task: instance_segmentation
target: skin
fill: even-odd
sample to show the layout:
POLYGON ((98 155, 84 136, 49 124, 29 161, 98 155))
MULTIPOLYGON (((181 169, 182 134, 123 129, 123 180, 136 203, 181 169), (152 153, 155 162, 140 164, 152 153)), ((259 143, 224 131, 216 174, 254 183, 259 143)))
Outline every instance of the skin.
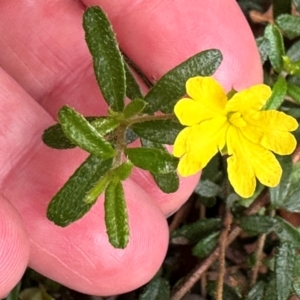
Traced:
POLYGON ((181 181, 180 189, 176 193, 167 195, 159 191, 147 173, 136 169, 131 178, 125 182, 125 188, 131 233, 129 245, 125 250, 116 250, 108 243, 103 220, 103 201, 102 197, 85 217, 65 228, 58 227, 46 219, 46 208, 51 198, 85 158, 87 154, 78 149, 62 151, 53 150, 44 146, 40 138, 44 129, 55 122, 58 109, 66 103, 86 115, 105 114, 107 108, 96 85, 91 64, 91 59, 84 41, 84 33, 82 29, 82 13, 86 6, 99 5, 106 11, 112 23, 121 47, 152 81, 159 79, 164 73, 192 55, 205 49, 216 48, 222 51, 224 59, 215 76, 227 90, 245 88, 262 81, 262 73, 259 56, 250 30, 243 16, 234 0, 191 0, 187 3, 183 1, 146 1, 112 0, 74 1, 2 0, 0 14, 0 88, 0 116, 1 120, 0 135, 0 181, 1 185, 0 236, 1 245, 0 260, 0 298, 4 297, 19 280, 27 264, 42 274, 76 290, 89 294, 108 295, 123 293, 141 286, 153 277, 163 261, 168 246, 168 230, 165 216, 175 211, 185 202, 197 183, 199 175, 181 181))

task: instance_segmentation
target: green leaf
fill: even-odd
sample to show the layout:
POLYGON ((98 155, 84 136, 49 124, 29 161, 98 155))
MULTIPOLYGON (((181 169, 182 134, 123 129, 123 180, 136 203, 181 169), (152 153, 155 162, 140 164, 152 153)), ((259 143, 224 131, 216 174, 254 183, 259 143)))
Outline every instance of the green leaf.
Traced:
POLYGON ((187 242, 191 243, 192 244, 197 242, 202 239, 206 236, 217 230, 221 229, 222 224, 221 223, 221 219, 215 218, 211 218, 209 219, 202 219, 195 222, 191 224, 185 225, 178 229, 174 231, 171 235, 172 242, 176 242, 176 238, 183 238, 187 240, 187 242))
POLYGON ((53 198, 50 203, 47 210, 47 217, 57 225, 64 227, 79 219, 90 210, 91 206, 95 203, 88 203, 84 202, 85 195, 103 175, 109 170, 112 165, 112 159, 104 160, 100 159, 96 156, 90 155, 86 160, 75 172, 53 198))
POLYGON ((144 288, 142 293, 139 296, 138 300, 166 300, 170 299, 170 288, 167 280, 164 279, 159 277, 155 277, 157 278, 152 279, 144 288))
POLYGON ((91 124, 97 131, 99 135, 104 136, 111 132, 118 127, 120 123, 117 119, 109 117, 104 117, 106 118, 98 118, 95 120, 91 122, 91 124))
POLYGON ((164 174, 173 172, 176 170, 178 163, 178 159, 171 155, 165 151, 159 149, 145 148, 131 148, 125 150, 125 153, 134 165, 142 169, 147 170, 153 173, 158 174, 164 174))
POLYGON ((292 62, 299 61, 300 59, 300 40, 299 40, 292 44, 292 45, 288 50, 286 54, 290 59, 292 62))
POLYGON ((264 34, 264 36, 269 42, 269 49, 268 54, 270 62, 276 72, 279 73, 282 69, 283 64, 283 60, 282 58, 285 54, 285 50, 282 36, 279 29, 276 25, 270 24, 266 27, 264 34))
POLYGON ((263 300, 275 300, 279 299, 277 297, 276 283, 275 276, 270 276, 270 277, 267 283, 265 290, 265 294, 263 300))
POLYGON ((93 58, 93 63, 95 75, 103 96, 105 100, 112 110, 121 112, 124 108, 124 102, 126 86, 125 81, 125 73, 123 59, 116 40, 115 35, 105 13, 98 7, 93 6, 95 7, 90 7, 85 11, 83 19, 83 25, 85 32, 85 37, 88 47, 93 58))
POLYGON ((298 248, 300 247, 300 232, 293 226, 288 222, 279 217, 275 217, 276 221, 278 225, 277 229, 275 232, 278 236, 280 240, 283 244, 285 242, 289 243, 295 247, 298 248))
POLYGON ((285 97, 287 92, 287 83, 284 77, 278 77, 278 78, 274 85, 272 89, 272 94, 271 96, 266 103, 263 109, 266 110, 275 110, 279 108, 284 100, 285 97))
POLYGON ((284 243, 280 245, 280 246, 276 255, 275 264, 276 283, 277 299, 280 300, 284 300, 288 299, 292 292, 292 274, 294 266, 295 254, 295 250, 293 246, 289 243, 284 243))
POLYGON ((288 74, 293 75, 300 75, 300 61, 293 62, 288 56, 283 56, 284 68, 284 69, 288 74))
POLYGON ((124 112, 124 117, 127 119, 132 117, 142 112, 146 106, 148 104, 144 101, 139 99, 137 99, 132 101, 125 107, 124 112))
POLYGON ((240 227, 250 236, 254 236, 265 233, 270 233, 271 231, 275 231, 278 227, 277 222, 273 217, 262 215, 253 215, 249 216, 243 217, 240 220, 240 227))
POLYGON ((292 166, 291 160, 289 166, 288 164, 283 168, 283 172, 282 179, 279 185, 274 188, 270 188, 270 197, 273 208, 282 208, 289 211, 294 212, 300 212, 300 203, 299 199, 300 195, 300 188, 299 184, 300 176, 300 162, 292 166))
POLYGON ((260 55, 261 59, 261 63, 264 64, 268 57, 269 45, 269 41, 264 37, 262 36, 258 38, 257 37, 256 42, 260 55))
POLYGON ((127 179, 130 175, 133 167, 133 164, 129 161, 127 161, 125 162, 116 168, 112 170, 112 173, 115 177, 116 175, 118 179, 122 181, 127 179))
POLYGON ((98 198, 105 190, 107 186, 112 179, 112 177, 108 171, 104 176, 99 179, 94 185, 86 194, 83 200, 86 204, 94 204, 98 198))
POLYGON ((288 83, 288 86, 287 93, 292 99, 298 103, 300 103, 300 87, 296 86, 296 85, 288 83))
POLYGON ((131 143, 138 139, 139 138, 130 127, 128 127, 126 128, 125 137, 126 145, 131 143))
POLYGON ((213 182, 209 180, 200 180, 194 192, 204 197, 213 197, 217 196, 220 191, 221 191, 221 187, 213 182))
POLYGON ((221 63, 222 59, 222 56, 219 50, 211 49, 199 53, 193 56, 164 75, 152 88, 145 97, 144 100, 149 103, 149 109, 151 112, 160 111, 166 113, 172 113, 175 104, 180 98, 186 94, 185 85, 186 82, 189 78, 197 76, 211 76, 217 69, 221 63))
POLYGON ((155 120, 138 123, 131 125, 132 130, 138 135, 143 138, 147 139, 153 142, 164 144, 168 144, 173 145, 176 138, 179 133, 184 127, 176 120, 170 119, 165 120, 155 120))
POLYGON ((266 283, 263 281, 258 281, 251 289, 246 297, 246 300, 264 300, 264 295, 266 283))
POLYGON ((128 243, 129 239, 129 230, 127 210, 126 205, 123 187, 121 181, 116 180, 109 183, 105 191, 105 222, 107 230, 108 237, 111 244, 116 248, 120 248, 124 249, 128 243))
POLYGON ((161 190, 165 193, 173 193, 177 191, 179 187, 179 178, 176 171, 172 172, 164 174, 155 174, 151 173, 155 182, 160 189, 161 190))
MULTIPOLYGON (((174 171, 169 173, 163 174, 155 174, 151 172, 150 172, 155 182, 160 189, 165 193, 173 193, 177 191, 179 187, 179 178, 176 171, 174 171)), ((141 143, 143 147, 148 148, 154 148, 159 149, 169 154, 164 145, 147 140, 148 139, 141 138, 141 143)))
MULTIPOLYGON (((42 139, 44 143, 48 146, 52 148, 59 149, 69 149, 74 148, 77 146, 73 142, 68 139, 62 129, 61 124, 57 123, 56 124, 51 126, 45 130, 42 136, 42 139)), ((98 118, 96 117, 86 117, 86 119, 90 122, 98 118)))
POLYGON ((205 258, 207 256, 216 248, 220 234, 220 232, 214 232, 212 233, 198 242, 192 249, 192 254, 197 257, 201 258, 205 258))
POLYGON ((279 156, 281 157, 277 157, 280 164, 283 170, 280 182, 276 187, 272 188, 269 189, 270 194, 270 198, 271 204, 274 209, 276 209, 280 207, 284 207, 284 202, 289 192, 289 190, 291 182, 291 174, 293 169, 293 165, 291 156, 279 156))
POLYGON ((128 98, 132 100, 137 99, 142 99, 143 97, 139 86, 129 68, 127 64, 125 63, 124 62, 126 81, 126 95, 128 98))
POLYGON ((292 284, 293 290, 295 294, 299 297, 300 295, 300 258, 299 254, 294 256, 294 264, 292 276, 293 281, 292 284))
POLYGON ((67 106, 63 106, 59 111, 58 117, 63 130, 66 136, 75 144, 81 148, 103 159, 112 157, 115 155, 115 151, 112 147, 97 131, 84 117, 73 109, 67 106))
POLYGON ((280 29, 284 32, 284 35, 290 39, 296 38, 296 37, 300 36, 300 17, 288 14, 282 14, 276 18, 276 23, 280 29))

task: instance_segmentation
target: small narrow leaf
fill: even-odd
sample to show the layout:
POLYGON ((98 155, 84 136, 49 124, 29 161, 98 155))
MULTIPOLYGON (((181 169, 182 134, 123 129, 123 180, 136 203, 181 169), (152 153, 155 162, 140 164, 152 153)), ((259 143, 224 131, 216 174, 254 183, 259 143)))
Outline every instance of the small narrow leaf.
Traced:
POLYGON ((159 149, 143 148, 131 148, 125 150, 125 153, 134 165, 142 169, 147 170, 153 173, 158 174, 164 174, 172 172, 176 170, 178 162, 178 159, 174 157, 165 151, 159 149))
POLYGON ((282 14, 276 18, 276 23, 280 29, 284 32, 284 35, 290 39, 293 39, 299 36, 300 36, 300 17, 288 14, 282 14))
POLYGON ((195 76, 211 76, 217 69, 221 63, 222 59, 221 53, 219 50, 211 49, 199 53, 193 56, 164 75, 147 94, 144 99, 145 101, 149 103, 149 110, 153 112, 158 111, 166 113, 171 113, 175 104, 180 98, 186 94, 185 84, 188 79, 195 76))
MULTIPOLYGON (((163 174, 155 174, 150 172, 155 182, 162 192, 166 193, 173 193, 177 191, 179 187, 179 178, 176 171, 174 171, 169 173, 163 174)), ((156 143, 143 138, 141 138, 141 143, 143 147, 148 148, 155 148, 164 151, 169 154, 169 153, 165 147, 165 146, 159 143, 156 143)))
POLYGON ((125 81, 125 73, 123 59, 120 51, 113 31, 105 13, 98 7, 93 6, 95 7, 90 7, 85 11, 83 19, 83 25, 85 32, 85 37, 88 47, 93 58, 93 62, 95 75, 103 96, 109 106, 115 111, 123 112, 126 86, 125 81))
POLYGON ((153 142, 164 144, 168 144, 172 145, 180 131, 184 128, 177 120, 170 119, 165 120, 157 120, 149 121, 138 123, 131 125, 132 130, 138 135, 143 138, 147 139, 153 142))
POLYGON ((269 59, 275 71, 279 73, 281 71, 283 64, 283 60, 282 58, 285 54, 285 50, 282 36, 279 29, 276 25, 270 24, 266 27, 264 34, 264 36, 269 42, 269 49, 268 53, 269 59))
POLYGON ((177 191, 179 187, 179 178, 176 171, 172 172, 164 174, 155 174, 151 173, 155 182, 160 189, 161 190, 165 193, 173 193, 177 191))
POLYGON ((133 164, 129 161, 127 161, 125 162, 116 168, 112 170, 112 173, 113 175, 118 177, 121 181, 125 180, 130 176, 133 166, 133 164))
POLYGON ((202 219, 190 224, 182 226, 182 227, 174 231, 171 235, 172 242, 173 240, 179 237, 187 239, 188 242, 192 244, 197 242, 204 238, 204 237, 217 230, 221 229, 222 223, 221 224, 221 219, 215 218, 212 218, 208 219, 202 219))
MULTIPOLYGON (((42 139, 44 143, 48 146, 52 148, 59 149, 69 149, 74 148, 77 146, 73 142, 68 139, 62 129, 61 124, 57 123, 57 124, 51 126, 45 130, 42 136, 42 139)), ((96 119, 98 118, 96 117, 86 117, 87 121, 91 122, 96 119)))
POLYGON ((201 258, 205 258, 207 256, 216 248, 220 234, 220 232, 214 232, 204 238, 195 245, 192 249, 192 254, 197 257, 201 258))
POLYGON ((127 64, 125 62, 124 67, 125 67, 126 83, 126 96, 130 99, 132 100, 137 99, 142 99, 143 97, 139 86, 129 68, 127 64))
POLYGON ((47 217, 57 225, 64 227, 79 219, 90 210, 91 206, 95 203, 88 203, 84 202, 85 195, 103 175, 108 171, 112 164, 112 159, 102 160, 95 156, 90 155, 86 160, 75 172, 60 190, 53 198, 48 207, 47 212, 47 217))
POLYGON ((99 118, 91 122, 91 124, 97 131, 99 135, 104 136, 111 132, 118 127, 118 126, 120 122, 116 119, 110 117, 106 117, 104 118, 99 118))
POLYGON ((146 106, 148 104, 144 101, 139 99, 137 99, 132 101, 125 107, 124 112, 124 117, 127 119, 132 117, 142 112, 146 106))
POLYGON ((123 187, 121 181, 111 181, 108 185, 105 191, 105 221, 108 235, 110 243, 116 248, 120 248, 124 249, 129 241, 129 230, 127 210, 126 205, 123 187))
POLYGON ((279 108, 284 100, 285 97, 287 92, 287 84, 286 80, 282 77, 278 77, 278 78, 274 85, 272 89, 272 94, 270 98, 268 100, 264 107, 264 110, 275 110, 279 108))
POLYGON ((262 64, 264 64, 268 57, 269 45, 269 41, 264 37, 262 36, 258 38, 257 37, 256 42, 260 55, 262 64))
POLYGON ((99 179, 91 189, 86 194, 83 201, 88 204, 93 204, 97 199, 105 190, 108 184, 112 178, 111 177, 108 171, 104 176, 99 179))
POLYGON ((64 106, 60 109, 58 117, 63 130, 66 136, 75 144, 81 148, 103 159, 112 157, 115 155, 115 151, 112 147, 97 131, 84 117, 73 109, 67 106, 64 106))
POLYGON ((297 86, 289 83, 288 86, 287 93, 292 99, 298 103, 300 103, 300 87, 297 86))
POLYGON ((139 300, 165 300, 170 299, 170 288, 167 280, 164 279, 159 277, 155 277, 157 278, 152 279, 144 288, 138 299, 139 300))
POLYGON ((300 60, 294 62, 287 56, 283 56, 284 68, 285 71, 290 75, 300 75, 300 60))
POLYGON ((275 264, 276 283, 277 299, 280 300, 284 300, 288 299, 292 292, 292 282, 293 284, 292 274, 294 266, 295 254, 295 250, 293 246, 289 243, 284 243, 280 245, 280 246, 276 255, 275 264))

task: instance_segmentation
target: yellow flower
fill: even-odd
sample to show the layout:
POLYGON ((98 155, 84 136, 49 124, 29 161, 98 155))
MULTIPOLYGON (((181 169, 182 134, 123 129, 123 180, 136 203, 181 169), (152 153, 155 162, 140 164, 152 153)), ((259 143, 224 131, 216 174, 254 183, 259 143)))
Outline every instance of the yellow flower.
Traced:
POLYGON ((271 94, 271 89, 263 84, 256 85, 235 94, 228 100, 225 91, 217 81, 210 77, 193 77, 186 82, 186 90, 190 98, 183 98, 176 103, 174 111, 181 124, 187 126, 180 132, 175 141, 173 151, 174 156, 179 157, 178 173, 184 177, 192 175, 204 168, 210 160, 218 151, 228 154, 228 172, 229 180, 237 193, 246 198, 253 195, 256 185, 256 178, 263 184, 270 187, 276 186, 280 181, 282 170, 273 152, 282 155, 292 154, 296 146, 296 140, 290 132, 297 129, 298 124, 295 119, 281 112, 273 110, 266 111, 261 110, 271 94))

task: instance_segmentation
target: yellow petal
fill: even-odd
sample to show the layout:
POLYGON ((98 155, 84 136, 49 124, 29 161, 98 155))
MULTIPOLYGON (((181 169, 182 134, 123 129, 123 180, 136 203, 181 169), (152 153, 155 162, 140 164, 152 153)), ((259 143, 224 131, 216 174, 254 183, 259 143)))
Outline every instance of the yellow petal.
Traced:
POLYGON ((228 129, 227 136, 227 141, 228 153, 232 155, 227 159, 228 167, 227 169, 228 173, 228 178, 236 193, 245 198, 251 197, 255 191, 256 183, 256 179, 254 171, 252 167, 247 158, 247 156, 243 150, 243 146, 241 142, 239 130, 233 126, 228 129))
POLYGON ((202 168, 202 166, 200 162, 194 160, 194 157, 188 153, 187 153, 180 159, 177 170, 179 174, 183 177, 185 177, 193 175, 199 172, 202 168))
POLYGON ((199 103, 199 102, 195 101, 191 99, 184 98, 184 99, 179 100, 176 104, 174 108, 175 115, 176 115, 182 125, 191 126, 212 118, 215 116, 215 113, 199 103))
POLYGON ((188 147, 187 142, 189 138, 191 130, 191 129, 192 128, 188 127, 186 128, 185 128, 181 131, 180 132, 176 138, 173 147, 173 155, 176 157, 180 157, 185 154, 188 150, 188 147))
POLYGON ((252 196, 255 190, 256 184, 256 179, 255 174, 251 166, 245 157, 239 157, 235 154, 227 158, 228 168, 227 167, 228 174, 228 178, 236 193, 245 198, 248 198, 252 196))
POLYGON ((183 176, 188 176, 194 174, 207 165, 210 160, 218 151, 220 149, 224 147, 225 143, 226 132, 229 125, 225 117, 216 118, 203 122, 199 125, 195 125, 187 128, 180 132, 175 141, 173 151, 173 155, 177 157, 181 157, 178 167, 178 173, 183 176))
POLYGON ((241 91, 235 94, 227 103, 226 108, 227 112, 240 112, 244 115, 251 114, 256 111, 260 110, 264 105, 271 95, 271 90, 269 86, 263 84, 259 84, 251 87, 247 89, 241 91))
POLYGON ((293 118, 287 115, 282 112, 274 111, 261 111, 252 115, 246 116, 245 119, 248 125, 248 126, 241 128, 241 130, 246 137, 255 143, 258 143, 262 146, 276 153, 283 155, 291 154, 294 150, 296 146, 296 139, 292 134, 288 132, 297 129, 298 125, 297 121, 293 118))
MULTIPOLYGON (((228 130, 227 139, 227 144, 231 154, 232 154, 230 169, 227 170, 230 175, 230 180, 237 192, 244 191, 250 191, 250 186, 253 186, 253 173, 261 183, 267 186, 272 187, 276 186, 279 182, 281 177, 282 171, 281 167, 275 156, 272 152, 257 144, 253 143, 244 137, 240 130, 235 128, 233 126, 228 130), (240 169, 240 179, 237 174, 233 174, 233 172, 238 172, 240 169), (249 181, 249 187, 244 183, 249 181)), ((255 186, 253 190, 254 193, 255 186)))
POLYGON ((223 88, 216 80, 211 77, 203 77, 197 76, 199 77, 194 77, 189 79, 186 83, 186 87, 187 93, 191 98, 200 103, 208 109, 216 113, 224 113, 224 109, 227 102, 227 97, 225 92, 223 88))
POLYGON ((296 119, 282 112, 281 112, 274 110, 269 110, 267 111, 260 111, 250 115, 246 116, 245 117, 246 122, 263 128, 267 128, 271 130, 292 131, 296 130, 298 127, 298 123, 296 119))

